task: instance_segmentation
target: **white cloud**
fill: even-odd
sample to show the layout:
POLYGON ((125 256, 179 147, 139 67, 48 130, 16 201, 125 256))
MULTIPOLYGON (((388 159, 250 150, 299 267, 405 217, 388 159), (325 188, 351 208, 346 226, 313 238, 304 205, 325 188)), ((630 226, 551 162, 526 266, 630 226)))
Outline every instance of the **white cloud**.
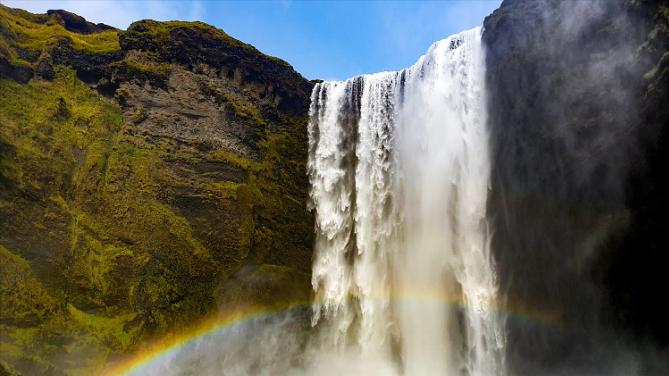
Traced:
POLYGON ((142 19, 171 20, 201 20, 205 14, 204 6, 201 1, 181 2, 166 0, 143 1, 109 0, 86 1, 75 0, 1 0, 3 4, 10 7, 19 8, 35 13, 44 13, 50 9, 63 9, 79 15, 94 23, 102 22, 125 30, 132 22, 142 19))

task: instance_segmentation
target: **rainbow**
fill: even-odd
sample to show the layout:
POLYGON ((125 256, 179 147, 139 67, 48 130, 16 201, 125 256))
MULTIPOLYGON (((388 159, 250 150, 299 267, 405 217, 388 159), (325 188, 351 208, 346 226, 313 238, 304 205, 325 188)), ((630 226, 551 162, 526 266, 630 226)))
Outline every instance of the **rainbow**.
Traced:
POLYGON ((189 345, 208 336, 214 335, 232 327, 256 320, 266 318, 286 312, 303 310, 311 307, 311 302, 294 302, 290 304, 268 307, 260 307, 240 309, 229 312, 220 313, 187 330, 171 334, 150 343, 130 357, 118 362, 107 365, 99 375, 104 376, 116 376, 141 374, 141 370, 151 365, 179 352, 189 345))
MULTIPOLYGON (((240 309, 225 313, 220 313, 183 332, 170 334, 158 340, 151 342, 142 349, 128 358, 107 365, 101 372, 101 376, 124 376, 139 375, 148 367, 171 357, 188 346, 202 339, 245 323, 295 311, 310 309, 314 306, 314 301, 307 302, 292 302, 288 304, 240 309)), ((500 313, 506 316, 548 324, 557 324, 560 320, 560 314, 530 309, 524 305, 507 303, 502 305, 491 301, 487 306, 492 310, 500 313)), ((445 298, 441 292, 437 293, 421 290, 403 290, 402 293, 394 293, 389 300, 401 300, 405 301, 426 300, 438 303, 466 307, 467 303, 460 297, 453 296, 445 298)))

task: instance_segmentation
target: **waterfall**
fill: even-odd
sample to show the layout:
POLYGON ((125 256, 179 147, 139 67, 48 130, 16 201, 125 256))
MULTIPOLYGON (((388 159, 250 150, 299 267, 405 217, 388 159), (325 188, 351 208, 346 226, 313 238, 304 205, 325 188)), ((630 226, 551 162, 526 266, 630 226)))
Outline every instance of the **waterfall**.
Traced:
POLYGON ((310 205, 315 214, 316 235, 312 282, 316 295, 312 323, 319 332, 316 346, 327 351, 355 353, 388 360, 404 375, 460 375, 483 376, 504 374, 502 318, 497 307, 497 285, 489 247, 490 231, 486 217, 489 169, 484 80, 484 53, 481 42, 481 28, 476 28, 435 43, 414 66, 398 72, 385 72, 357 77, 346 81, 318 83, 313 89, 310 112, 308 172, 311 184, 310 205))

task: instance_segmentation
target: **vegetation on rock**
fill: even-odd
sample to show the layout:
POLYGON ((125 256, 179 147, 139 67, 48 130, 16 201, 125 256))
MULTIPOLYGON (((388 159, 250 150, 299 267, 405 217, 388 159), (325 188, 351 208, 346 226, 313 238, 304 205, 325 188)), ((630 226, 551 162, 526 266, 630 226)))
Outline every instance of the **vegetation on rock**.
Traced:
POLYGON ((88 23, 67 12, 37 15, 0 6, 0 362, 0 371, 30 374, 91 374, 111 359, 133 352, 143 341, 186 326, 232 304, 275 304, 308 299, 311 252, 312 219, 306 208, 306 113, 311 85, 284 62, 271 58, 203 23, 140 21, 124 32, 88 23))

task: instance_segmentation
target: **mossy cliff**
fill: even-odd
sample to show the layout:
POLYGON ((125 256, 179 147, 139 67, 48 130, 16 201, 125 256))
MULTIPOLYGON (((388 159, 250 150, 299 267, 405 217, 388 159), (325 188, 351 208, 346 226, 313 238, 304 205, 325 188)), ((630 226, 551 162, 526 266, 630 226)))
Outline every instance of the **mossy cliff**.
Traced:
POLYGON ((63 10, 37 15, 0 6, 0 373, 49 374, 91 374, 111 359, 133 352, 145 340, 192 324, 221 308, 242 304, 275 304, 308 299, 311 260, 312 218, 305 208, 308 185, 305 172, 307 110, 311 85, 283 61, 266 55, 204 23, 139 21, 123 32, 101 24, 95 25, 63 10))

